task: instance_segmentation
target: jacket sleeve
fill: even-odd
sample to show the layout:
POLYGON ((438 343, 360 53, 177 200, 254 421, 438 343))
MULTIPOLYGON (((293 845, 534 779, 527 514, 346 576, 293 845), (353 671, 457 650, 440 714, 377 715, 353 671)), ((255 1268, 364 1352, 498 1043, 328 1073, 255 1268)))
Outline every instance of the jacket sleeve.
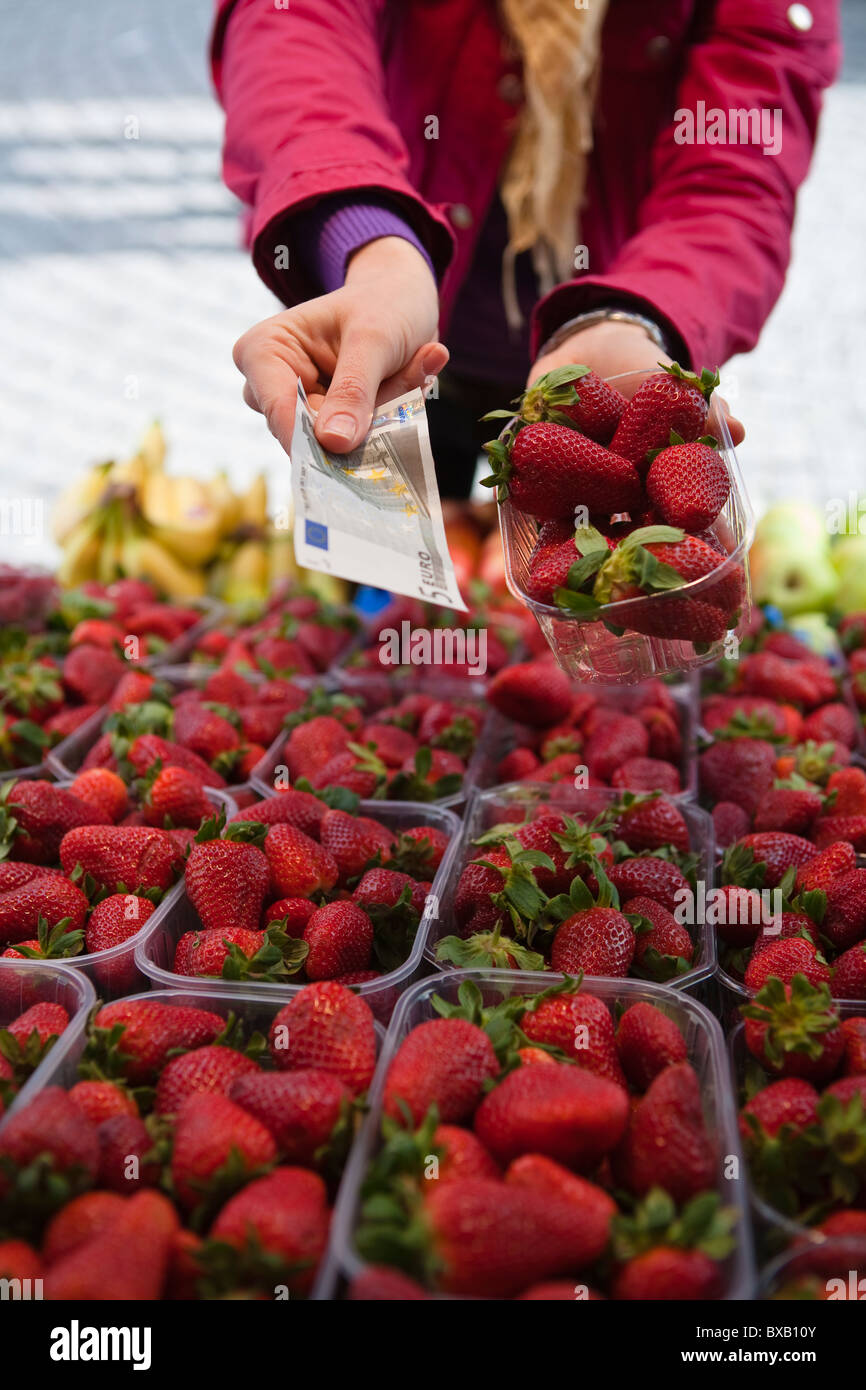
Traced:
POLYGON ((704 30, 690 47, 677 95, 675 119, 658 138, 653 153, 652 184, 639 209, 638 227, 603 275, 591 275, 555 288, 536 308, 531 345, 534 355, 553 330, 575 315, 615 300, 643 309, 685 345, 693 366, 718 365, 735 353, 751 349, 781 291, 789 259, 796 192, 809 167, 823 91, 835 77, 839 61, 838 0, 810 0, 810 6, 789 6, 788 0, 717 0, 704 30), (725 112, 763 108, 773 153, 754 143, 679 143, 675 136, 689 132, 683 112, 695 113, 695 133, 701 131, 701 109, 709 122, 712 107, 725 112), (804 32, 794 27, 788 10, 798 12, 812 27, 804 32))
POLYGON ((309 260, 299 252, 294 216, 329 195, 357 190, 360 204, 372 190, 387 197, 417 238, 441 277, 451 257, 454 241, 443 211, 420 198, 408 179, 408 154, 402 137, 387 111, 379 34, 387 0, 219 0, 211 44, 212 71, 217 93, 227 115, 222 170, 226 184, 250 209, 247 230, 256 269, 264 281, 285 304, 296 303, 321 291, 308 271, 309 260))

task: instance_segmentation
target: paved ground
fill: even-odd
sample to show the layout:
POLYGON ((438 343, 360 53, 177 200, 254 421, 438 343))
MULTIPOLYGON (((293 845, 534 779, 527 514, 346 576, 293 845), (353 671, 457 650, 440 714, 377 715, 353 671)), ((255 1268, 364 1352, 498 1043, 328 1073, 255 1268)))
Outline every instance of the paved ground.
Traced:
MULTIPOLYGON (((76 9, 65 0, 39 0, 38 17, 18 0, 0 0, 0 296, 6 325, 0 344, 0 501, 19 495, 50 497, 85 463, 126 451, 154 414, 164 421, 176 465, 192 472, 226 464, 238 482, 265 467, 276 490, 286 490, 286 461, 257 418, 243 407, 229 351, 239 332, 276 307, 238 246, 237 206, 219 182, 220 114, 210 94, 204 55, 211 0, 153 0, 132 8, 122 0, 92 0, 76 9)), ((725 375, 726 393, 750 430, 740 459, 756 504, 778 495, 823 496, 861 484, 866 393, 854 372, 863 360, 866 289, 862 251, 866 226, 866 4, 845 0, 846 64, 843 80, 829 96, 816 160, 801 199, 794 260, 785 293, 753 355, 733 361, 725 375)), ((48 541, 3 537, 3 555, 51 557, 48 541)))

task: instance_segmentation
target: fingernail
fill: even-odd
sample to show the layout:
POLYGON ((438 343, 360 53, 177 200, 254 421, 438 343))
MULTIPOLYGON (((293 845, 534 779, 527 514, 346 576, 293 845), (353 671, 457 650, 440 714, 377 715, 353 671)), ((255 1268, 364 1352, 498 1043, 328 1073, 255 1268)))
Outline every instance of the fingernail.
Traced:
POLYGON ((330 418, 322 427, 323 431, 334 437, 342 440, 348 443, 353 440, 356 432, 356 424, 353 418, 347 415, 339 414, 330 418))

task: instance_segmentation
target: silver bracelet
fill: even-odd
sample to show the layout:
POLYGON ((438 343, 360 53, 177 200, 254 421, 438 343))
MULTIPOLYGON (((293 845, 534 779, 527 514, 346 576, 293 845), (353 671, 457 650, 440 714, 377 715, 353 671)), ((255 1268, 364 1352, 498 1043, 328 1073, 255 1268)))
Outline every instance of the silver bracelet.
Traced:
POLYGON ((538 355, 540 357, 555 349, 566 339, 576 332, 606 321, 626 323, 642 328, 650 339, 664 352, 670 356, 668 345, 659 326, 647 317, 628 310, 598 309, 580 314, 560 326, 543 345, 539 350, 538 355))

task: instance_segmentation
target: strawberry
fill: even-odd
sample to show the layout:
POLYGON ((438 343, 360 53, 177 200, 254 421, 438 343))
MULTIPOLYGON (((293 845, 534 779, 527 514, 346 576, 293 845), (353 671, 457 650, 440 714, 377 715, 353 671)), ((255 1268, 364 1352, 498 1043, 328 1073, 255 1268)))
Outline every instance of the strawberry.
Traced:
POLYGON ((268 1073, 252 1068, 248 1074, 240 1074, 231 1083, 228 1093, 231 1100, 259 1120, 272 1135, 285 1162, 314 1166, 317 1154, 328 1146, 340 1121, 347 1113, 352 1100, 351 1093, 338 1076, 326 1071, 309 1068, 278 1074, 268 1073))
POLYGON ((321 824, 321 847, 332 855, 337 864, 340 883, 345 883, 348 879, 360 876, 371 863, 381 859, 386 859, 395 846, 395 839, 391 831, 373 818, 362 816, 353 816, 337 808, 326 812, 321 824))
POLYGON ((6 1030, 22 1049, 35 1032, 41 1049, 51 1040, 63 1033, 69 1022, 69 1015, 66 1009, 58 1003, 45 1001, 33 1005, 6 1026, 6 1030))
POLYGON ((172 1246, 179 1224, 176 1212, 167 1198, 156 1192, 138 1192, 129 1198, 107 1229, 77 1247, 50 1267, 45 1278, 45 1297, 51 1300, 98 1301, 107 1299, 156 1300, 162 1296, 172 1246))
POLYGON ((817 923, 805 912, 783 912, 774 915, 769 922, 765 921, 760 934, 754 941, 751 959, 753 960, 769 946, 781 940, 798 938, 817 946, 817 923))
POLYGON ((290 824, 275 824, 268 829, 264 843, 264 850, 270 871, 270 892, 279 897, 309 897, 317 893, 327 893, 336 885, 340 871, 338 863, 329 850, 290 824))
POLYGON ((841 1025, 845 1041, 845 1056, 843 1068, 843 1074, 848 1075, 862 1074, 866 1073, 866 1017, 845 1017, 841 1025))
MULTIPOLYGON (((66 1174, 69 1178, 90 1185, 96 1177, 99 1161, 99 1147, 96 1129, 60 1087, 48 1086, 41 1091, 22 1109, 8 1118, 0 1135, 0 1159, 5 1167, 22 1171, 43 1155, 49 1156, 52 1172, 66 1174)), ((3 1178, 0 1176, 0 1193, 3 1189, 3 1178)))
POLYGON ((636 716, 622 715, 607 723, 587 740, 584 750, 583 760, 591 773, 608 782, 615 770, 629 759, 646 756, 649 746, 649 736, 645 725, 636 716))
POLYGON ((530 1153, 515 1159, 509 1166, 505 1175, 505 1183, 532 1192, 554 1196, 562 1201, 573 1213, 576 1235, 579 1222, 583 1229, 574 1254, 574 1267, 591 1263, 603 1254, 609 1242, 612 1222, 617 1212, 616 1203, 604 1189, 571 1172, 543 1154, 530 1153))
POLYGON ((531 556, 525 586, 528 597, 538 603, 554 605, 557 589, 567 586, 570 570, 581 559, 573 535, 557 544, 539 547, 531 556))
POLYGON ((176 1120, 171 1168, 172 1180, 177 1199, 185 1211, 191 1211, 201 1203, 204 1196, 225 1196, 260 1169, 271 1165, 276 1157, 276 1146, 270 1134, 261 1123, 222 1094, 206 1092, 192 1094, 181 1104, 176 1120))
POLYGON ((701 439, 688 443, 680 442, 673 434, 670 446, 661 449, 652 460, 645 478, 647 495, 664 523, 692 532, 699 532, 707 528, 718 517, 730 494, 730 476, 723 460, 717 452, 716 440, 701 439))
POLYGON ((786 737, 794 741, 798 739, 802 726, 802 716, 792 707, 784 707, 769 698, 732 693, 723 695, 718 694, 707 697, 701 702, 701 723, 708 733, 733 737, 737 734, 749 737, 786 737))
POLYGON ((726 631, 729 615, 738 609, 742 600, 744 579, 742 569, 728 565, 712 585, 704 585, 699 596, 667 597, 668 593, 683 584, 705 578, 725 563, 725 556, 701 537, 682 533, 682 529, 652 525, 632 531, 600 566, 593 585, 593 596, 600 603, 623 602, 620 624, 651 635, 705 641, 713 640, 712 632, 726 631), (624 603, 628 599, 639 598, 641 594, 656 594, 656 604, 624 603))
POLYGON ((712 808, 712 815, 716 845, 721 849, 725 849, 748 833, 751 823, 751 816, 741 806, 729 801, 720 801, 712 808))
POLYGON ((854 868, 848 871, 842 872, 826 886, 827 904, 826 912, 821 924, 822 931, 836 949, 845 950, 859 941, 866 933, 866 870, 854 868))
POLYGON ((495 675, 487 688, 487 698, 492 707, 502 714, 534 727, 546 727, 561 722, 569 713, 572 697, 571 683, 563 671, 550 660, 535 660, 506 667, 495 675))
POLYGON ((49 933, 62 922, 67 922, 66 930, 70 932, 80 931, 83 927, 88 907, 87 898, 77 886, 60 875, 40 873, 20 887, 0 894, 0 943, 23 942, 39 935, 40 922, 44 922, 49 933))
POLYGON ((830 700, 809 714, 804 721, 801 736, 803 741, 810 740, 820 744, 827 742, 840 743, 854 749, 857 742, 857 722, 854 714, 847 705, 839 701, 830 700))
POLYGON ((541 1153, 567 1166, 590 1169, 617 1145, 626 1127, 628 1112, 628 1095, 621 1086, 582 1068, 558 1064, 521 1067, 507 1075, 479 1104, 474 1124, 476 1135, 497 1160, 505 1164, 525 1153, 541 1153))
POLYGON ((537 422, 507 432, 504 438, 485 445, 493 471, 484 484, 496 487, 499 501, 509 497, 517 510, 528 513, 541 520, 557 518, 581 505, 599 513, 629 512, 640 506, 643 496, 639 477, 630 463, 570 427, 551 422, 537 422))
POLYGON ((481 1098, 484 1081, 499 1074, 499 1065, 488 1035, 475 1024, 459 1018, 429 1020, 415 1028, 402 1043, 392 1062, 386 1079, 383 1106, 385 1114, 403 1120, 407 1110, 413 1124, 420 1124, 431 1105, 435 1103, 439 1118, 445 1123, 456 1123, 470 1119, 481 1098))
POLYGON ((196 774, 177 766, 169 766, 158 770, 142 801, 145 822, 153 826, 198 828, 202 821, 208 819, 212 813, 212 807, 203 790, 202 782, 196 774))
MULTIPOLYGON (((530 423, 547 420, 569 423, 583 434, 601 444, 608 444, 627 403, 626 399, 618 389, 585 366, 571 364, 560 367, 538 378, 514 404, 521 418, 530 423)), ((502 412, 503 416, 511 416, 511 412, 502 412)))
POLYGON ((264 932, 238 927, 222 929, 185 932, 176 944, 173 966, 174 974, 198 977, 221 977, 236 979, 278 979, 284 972, 272 969, 280 963, 275 956, 274 962, 263 959, 261 954, 268 945, 264 932))
MULTIPOLYGON (((405 730, 394 725, 372 723, 364 726, 357 740, 363 745, 372 744, 378 757, 390 768, 399 768, 407 758, 413 758, 418 746, 419 740, 405 730)), ((426 736, 419 741, 428 741, 426 736)))
POLYGON ((175 707, 174 734, 175 741, 195 753, 207 763, 212 764, 220 755, 236 749, 240 742, 238 731, 231 722, 220 713, 204 704, 190 701, 175 707))
POLYGON ((801 893, 818 890, 828 890, 836 881, 856 868, 856 859, 853 846, 848 843, 840 842, 818 853, 796 872, 796 887, 801 893))
POLYGON ((553 1195, 490 1179, 469 1179, 459 1183, 434 1184, 425 1201, 423 1212, 439 1288, 450 1294, 488 1298, 509 1298, 536 1281, 571 1270, 583 1261, 588 1221, 576 1213, 575 1205, 553 1195))
POLYGON ((121 677, 115 687, 108 703, 108 711, 116 712, 130 705, 136 705, 146 702, 150 697, 155 681, 155 677, 146 672, 137 670, 128 670, 121 677))
POLYGON ((302 937, 307 924, 317 909, 316 904, 304 898, 282 898, 270 904, 266 909, 263 921, 265 927, 276 923, 290 937, 298 939, 302 937))
POLYGON ((612 771, 610 783, 614 788, 639 792, 658 792, 674 796, 682 790, 682 784, 679 772, 671 762, 650 756, 639 756, 629 758, 612 771))
MULTIPOLYGON (((388 768, 373 750, 363 748, 360 744, 352 743, 345 751, 337 754, 311 776, 310 783, 315 790, 323 790, 332 786, 338 786, 362 799, 372 799, 381 795, 388 775, 388 768)), ((410 768, 414 770, 414 753, 409 761, 410 768)))
POLYGON ((110 699, 119 681, 128 669, 124 660, 114 652, 89 644, 83 644, 71 649, 64 658, 62 665, 63 684, 68 693, 81 703, 104 704, 110 699))
POLYGON ((646 378, 625 407, 610 446, 611 450, 627 459, 642 473, 646 471, 647 457, 650 450, 663 448, 668 444, 672 429, 687 443, 698 439, 705 426, 710 395, 718 383, 718 374, 704 370, 699 376, 683 370, 674 362, 646 378))
POLYGON ((773 888, 778 886, 788 869, 806 864, 815 857, 815 846, 802 836, 781 832, 765 831, 746 835, 726 852, 722 871, 725 882, 748 887, 773 888))
MULTIPOLYGON (((582 993, 558 993, 547 997, 541 996, 527 1010, 520 1021, 523 1033, 531 1042, 556 1048, 585 1068, 624 1087, 625 1080, 616 1050, 613 1021, 607 1006, 595 996, 582 993)), ((540 1052, 540 1056, 549 1059, 550 1053, 540 1052)))
POLYGON ((53 1265, 80 1246, 102 1234, 114 1223, 125 1204, 123 1197, 114 1192, 97 1192, 85 1192, 74 1198, 58 1211, 49 1222, 43 1238, 43 1255, 47 1265, 53 1265))
POLYGON ((656 1076, 667 1067, 688 1060, 685 1041, 677 1025, 654 1005, 641 1001, 628 1008, 620 1020, 616 1033, 616 1049, 623 1069, 630 1083, 639 1091, 646 1091, 656 1076))
POLYGON ((741 1133, 752 1155, 758 1144, 766 1145, 766 1141, 776 1139, 784 1127, 790 1127, 786 1132, 801 1131, 817 1124, 819 1095, 814 1086, 801 1078, 792 1077, 770 1083, 758 1092, 742 1108, 739 1124, 741 1133))
POLYGON ((98 1125, 104 1120, 116 1114, 139 1115, 138 1105, 132 1095, 121 1086, 109 1081, 95 1080, 83 1080, 76 1083, 68 1092, 70 1098, 94 1125, 98 1125))
POLYGON ((633 969, 639 975, 662 982, 685 972, 693 960, 694 946, 687 930, 665 906, 651 898, 639 895, 628 899, 622 904, 622 912, 630 919, 635 917, 642 919, 636 924, 633 969))
POLYGON ((810 788, 781 787, 768 789, 754 811, 753 827, 756 832, 773 831, 788 833, 803 837, 810 835, 816 819, 820 816, 824 802, 820 793, 810 788))
POLYGON ((68 831, 60 843, 60 861, 65 873, 70 874, 80 866, 81 871, 110 893, 126 890, 132 892, 158 888, 164 890, 170 887, 182 863, 182 858, 171 838, 163 830, 134 826, 86 826, 68 831))
POLYGON ((634 1193, 644 1195, 654 1187, 660 1187, 677 1203, 686 1201, 712 1185, 715 1167, 713 1152, 703 1116, 697 1075, 689 1062, 681 1061, 666 1067, 657 1074, 632 1113, 625 1137, 613 1156, 614 1173, 634 1193))
POLYGON ((101 1008, 93 1019, 93 1034, 88 1047, 88 1056, 101 1064, 104 1071, 109 1063, 113 1071, 133 1083, 148 1082, 160 1072, 170 1054, 177 1049, 189 1050, 213 1043, 225 1029, 225 1020, 219 1015, 194 1006, 175 1006, 149 999, 135 1000, 122 999, 101 1008))
POLYGON ((672 803, 661 796, 651 796, 646 798, 626 798, 616 824, 616 838, 623 840, 635 853, 645 850, 656 850, 669 845, 685 854, 690 850, 690 839, 688 827, 680 811, 672 803))
POLYGON ((832 807, 834 814, 840 816, 853 816, 866 814, 866 771, 858 767, 850 766, 833 771, 827 782, 826 791, 834 796, 832 807))
POLYGON ((113 894, 100 901, 90 915, 85 934, 85 950, 89 953, 104 951, 129 939, 140 930, 154 912, 154 904, 146 898, 128 894, 113 894))
POLYGON ((836 693, 835 681, 831 672, 825 679, 814 662, 789 661, 768 651, 748 654, 741 663, 738 674, 741 688, 747 693, 767 697, 777 702, 810 709, 828 700, 834 700, 836 693))
POLYGON ((856 815, 841 816, 833 814, 822 817, 816 821, 812 832, 815 844, 820 851, 840 841, 850 842, 857 853, 866 853, 866 814, 860 813, 856 815))
POLYGON ((736 804, 752 815, 763 796, 771 787, 774 779, 776 754, 772 744, 761 739, 735 738, 728 741, 717 741, 699 755, 698 762, 701 794, 707 801, 715 803, 722 801, 736 804))
POLYGON ((746 969, 744 979, 747 988, 757 994, 771 977, 776 977, 789 985, 796 974, 803 974, 812 986, 830 981, 831 972, 824 958, 813 943, 797 936, 786 939, 778 939, 763 946, 757 955, 753 955, 746 969))
POLYGON ((160 1165, 154 1159, 152 1137, 139 1115, 117 1114, 102 1121, 98 1128, 100 1151, 99 1186, 118 1193, 124 1193, 144 1187, 156 1187, 160 1177, 160 1165), (137 1169, 131 1169, 129 1161, 134 1158, 137 1162, 137 1169))
POLYGON ((126 785, 116 773, 104 768, 94 768, 78 774, 71 784, 70 790, 82 801, 99 813, 101 823, 118 823, 129 810, 129 801, 126 785))
POLYGON ((12 819, 9 828, 14 838, 15 853, 19 859, 40 864, 51 864, 57 860, 61 841, 66 833, 76 827, 107 824, 109 819, 67 790, 41 779, 27 781, 17 780, 3 787, 0 803, 12 819))
POLYGON ((33 1280, 41 1279, 43 1272, 43 1264, 38 1252, 23 1240, 0 1240, 0 1279, 33 1280))
POLYGON ((619 895, 621 901, 638 896, 651 898, 660 903, 672 914, 678 906, 688 901, 691 891, 688 881, 675 863, 656 856, 639 856, 623 860, 609 869, 608 876, 619 895))
POLYGON ((145 779, 154 763, 159 762, 165 767, 180 767, 196 776, 202 786, 221 788, 226 785, 225 778, 218 772, 214 770, 194 751, 151 732, 136 737, 131 744, 126 755, 136 774, 145 779))
POLYGON ((207 1093, 229 1094, 234 1080, 252 1072, 260 1074, 258 1064, 249 1057, 232 1048, 217 1044, 205 1046, 170 1059, 162 1071, 156 1089, 154 1108, 157 1114, 178 1114, 184 1101, 192 1094, 207 1093))
POLYGON ((837 958, 832 973, 832 993, 834 998, 866 1000, 866 944, 859 942, 846 950, 837 958))
POLYGON ((401 830, 399 840, 388 861, 401 871, 431 881, 441 864, 450 841, 445 832, 433 826, 417 825, 401 830))
POLYGON ((816 1083, 825 1081, 837 1072, 845 1047, 845 1039, 836 1013, 832 1009, 829 990, 826 984, 814 987, 799 973, 788 984, 771 977, 750 1004, 741 1010, 745 1019, 745 1042, 750 1053, 759 1060, 766 1070, 776 1075, 795 1076, 816 1083))
MULTIPOLYGON (((211 1230, 211 1238, 222 1247, 228 1246, 259 1260, 264 1256, 267 1262, 259 1278, 271 1297, 275 1282, 286 1284, 292 1296, 309 1294, 327 1244, 329 1217, 325 1184, 319 1176, 303 1168, 283 1167, 251 1182, 224 1205, 211 1230)), ((226 1263, 220 1250, 220 1264, 226 1263)))
POLYGON ((312 793, 295 789, 287 789, 234 813, 229 819, 229 824, 252 821, 270 826, 282 823, 292 825, 314 839, 319 839, 323 819, 328 809, 326 803, 312 793))
POLYGON ((688 1250, 661 1245, 654 1248, 630 1260, 618 1270, 611 1290, 614 1298, 627 1301, 662 1300, 715 1300, 723 1296, 723 1281, 718 1263, 700 1250, 688 1250))
POLYGON ((284 757, 291 777, 295 779, 313 774, 324 765, 336 754, 346 750, 351 739, 350 731, 333 715, 319 715, 293 728, 283 751, 284 757))
POLYGON ((621 912, 609 907, 595 907, 576 913, 563 922, 556 931, 551 952, 551 965, 554 970, 571 975, 581 972, 594 976, 624 977, 628 974, 635 948, 635 938, 631 925, 621 912))
POLYGON ((333 902, 317 909, 304 930, 304 939, 310 950, 305 962, 305 970, 309 980, 325 980, 357 970, 364 970, 369 965, 373 942, 373 926, 367 914, 351 902, 333 902))
POLYGON ((263 851, 254 844, 230 839, 217 839, 194 844, 187 860, 185 874, 186 892, 205 929, 224 931, 235 926, 254 931, 258 926, 261 910, 271 882, 271 868, 263 851))
POLYGON ((286 1071, 307 1068, 322 1069, 338 1076, 354 1095, 360 1095, 369 1085, 375 1068, 376 1040, 373 1015, 365 1001, 343 985, 333 981, 311 983, 303 989, 273 1018, 268 1038, 270 1052, 276 1068, 286 1071))
POLYGON ((472 1131, 456 1125, 442 1124, 436 1126, 432 1136, 432 1148, 438 1157, 438 1169, 435 1180, 440 1184, 448 1182, 461 1182, 472 1179, 497 1179, 502 1176, 498 1164, 479 1141, 472 1131))

